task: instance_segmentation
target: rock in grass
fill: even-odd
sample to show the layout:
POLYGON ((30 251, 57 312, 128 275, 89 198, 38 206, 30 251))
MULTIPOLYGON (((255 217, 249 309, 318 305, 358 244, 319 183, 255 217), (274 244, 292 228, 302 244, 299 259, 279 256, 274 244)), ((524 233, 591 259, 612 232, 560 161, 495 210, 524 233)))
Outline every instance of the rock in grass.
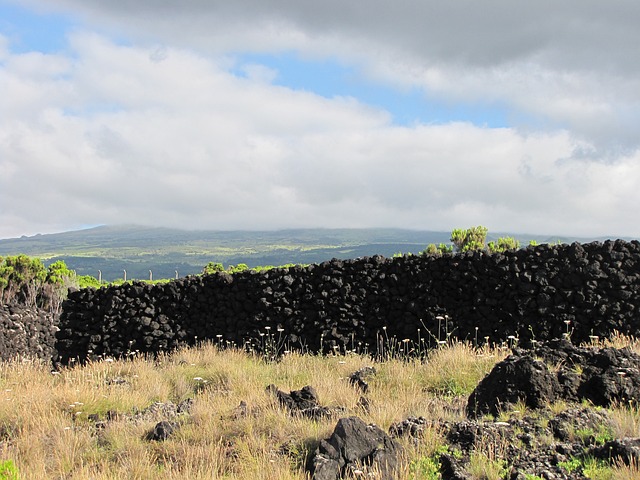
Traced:
POLYGON ((332 408, 320 405, 316 391, 312 386, 306 386, 299 390, 293 390, 288 393, 279 390, 275 385, 271 384, 266 389, 267 392, 276 397, 280 405, 285 408, 293 415, 298 415, 312 419, 317 420, 328 417, 342 411, 342 408, 332 408))
POLYGON ((174 434, 177 428, 176 424, 166 421, 161 421, 155 425, 154 429, 147 435, 147 439, 151 441, 164 441, 174 434))
POLYGON ((359 388, 363 393, 367 393, 369 384, 366 380, 370 377, 376 374, 376 370, 374 367, 366 366, 351 374, 349 378, 350 384, 359 388))
POLYGON ((640 438, 624 438, 609 441, 602 445, 593 448, 590 453, 596 458, 608 461, 618 461, 628 465, 638 465, 640 462, 640 438))
POLYGON ((317 393, 312 386, 306 386, 299 390, 293 390, 289 393, 279 390, 275 385, 271 384, 266 389, 267 392, 275 396, 281 406, 286 408, 291 411, 299 411, 319 406, 317 393))
POLYGON ((539 408, 558 400, 573 402, 588 401, 595 405, 607 407, 618 402, 640 401, 640 356, 628 349, 578 347, 565 340, 553 340, 534 350, 515 349, 513 354, 497 364, 470 395, 467 407, 467 415, 472 418, 489 413, 495 416, 508 405, 523 401, 529 408, 539 408))
POLYGON ((398 457, 401 451, 399 444, 373 423, 368 425, 358 417, 340 418, 330 438, 321 441, 319 446, 315 452, 312 462, 313 466, 313 480, 335 480, 343 477, 349 470, 353 473, 359 469, 372 469, 379 473, 380 480, 393 480, 398 466, 398 457))
POLYGON ((496 365, 493 369, 479 384, 470 395, 466 410, 467 416, 473 418, 487 414, 498 415, 500 411, 510 405, 522 400, 529 408, 540 408, 558 399, 560 388, 556 375, 550 371, 546 364, 530 355, 512 355, 496 365))

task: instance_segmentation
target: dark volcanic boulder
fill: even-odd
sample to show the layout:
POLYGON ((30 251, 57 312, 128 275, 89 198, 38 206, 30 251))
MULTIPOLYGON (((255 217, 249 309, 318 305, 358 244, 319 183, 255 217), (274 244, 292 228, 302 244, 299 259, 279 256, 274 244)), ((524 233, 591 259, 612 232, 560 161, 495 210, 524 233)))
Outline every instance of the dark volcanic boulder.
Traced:
POLYGON ((374 367, 366 366, 356 371, 349 376, 349 380, 350 384, 356 386, 365 394, 368 390, 369 386, 367 380, 370 377, 374 376, 376 374, 376 370, 374 367))
POLYGON ((545 363, 535 359, 530 355, 519 356, 512 355, 496 365, 492 371, 483 379, 470 396, 467 407, 467 416, 472 417, 480 416, 489 413, 496 416, 503 407, 522 401, 530 408, 540 408, 546 404, 557 399, 561 389, 555 374, 551 372, 545 363))
POLYGON ((514 348, 514 353, 501 362, 483 379, 470 396, 467 407, 467 416, 474 417, 488 413, 496 415, 502 407, 522 400, 528 407, 539 408, 555 400, 576 401, 587 400, 598 406, 608 406, 615 402, 640 401, 640 356, 628 349, 578 347, 565 340, 553 340, 531 352, 514 348))
POLYGON ((368 425, 357 417, 348 417, 339 420, 330 439, 322 440, 313 458, 313 480, 335 480, 344 476, 346 472, 371 467, 380 473, 380 480, 394 480, 398 462, 398 458, 401 448, 399 444, 378 427, 372 424, 368 425))
POLYGON ((147 439, 151 441, 164 441, 174 434, 176 430, 176 424, 171 422, 166 421, 162 421, 157 423, 152 431, 147 434, 147 439))
POLYGON ((315 407, 319 405, 317 393, 312 386, 306 386, 299 390, 294 390, 289 393, 279 390, 275 385, 271 384, 266 387, 267 392, 275 396, 277 399, 280 405, 291 411, 299 411, 315 407))
POLYGON ((555 340, 545 344, 536 351, 536 355, 543 359, 546 363, 558 366, 558 377, 566 393, 567 400, 588 400, 597 406, 608 406, 613 403, 640 400, 640 356, 627 348, 618 349, 609 347, 605 348, 593 348, 576 346, 565 340, 555 340))
POLYGON ((602 445, 593 448, 590 453, 596 458, 608 461, 619 461, 627 465, 637 465, 640 461, 640 438, 624 438, 609 441, 602 445))
POLYGON ((338 411, 342 411, 342 408, 332 408, 320 405, 316 391, 312 386, 305 386, 299 390, 293 390, 288 393, 279 390, 274 384, 267 386, 266 391, 275 397, 280 405, 285 408, 294 415, 298 415, 317 420, 322 418, 331 416, 338 411))

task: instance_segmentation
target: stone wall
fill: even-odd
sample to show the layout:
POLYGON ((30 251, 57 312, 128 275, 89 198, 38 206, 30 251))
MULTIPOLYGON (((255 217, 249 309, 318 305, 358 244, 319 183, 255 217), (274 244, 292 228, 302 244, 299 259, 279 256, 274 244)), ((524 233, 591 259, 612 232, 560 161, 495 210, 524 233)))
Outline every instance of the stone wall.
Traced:
POLYGON ((414 345, 431 345, 447 336, 481 342, 488 336, 491 342, 505 340, 512 334, 523 341, 556 338, 569 331, 575 341, 588 340, 589 335, 608 336, 614 330, 633 335, 640 335, 640 243, 616 240, 586 244, 544 245, 493 255, 480 252, 440 256, 408 256, 390 259, 377 256, 352 260, 335 260, 316 265, 278 269, 259 273, 247 271, 231 275, 223 273, 206 276, 193 276, 154 286, 141 283, 72 292, 63 307, 56 344, 61 362, 95 356, 120 356, 132 352, 155 352, 205 340, 241 345, 250 342, 262 347, 268 340, 283 348, 303 348, 309 351, 326 351, 335 346, 376 353, 382 341, 412 339, 414 345))
POLYGON ((0 359, 5 360, 37 357, 44 360, 50 360, 54 354, 55 334, 58 329, 57 324, 58 320, 56 316, 44 310, 20 305, 5 305, 0 307, 0 359))

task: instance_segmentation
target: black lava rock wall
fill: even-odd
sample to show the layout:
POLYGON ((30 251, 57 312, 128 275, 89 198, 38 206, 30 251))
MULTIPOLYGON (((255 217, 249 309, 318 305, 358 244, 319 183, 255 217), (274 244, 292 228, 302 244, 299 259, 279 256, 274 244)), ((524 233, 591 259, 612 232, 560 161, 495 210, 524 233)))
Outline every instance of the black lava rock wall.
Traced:
POLYGON ((439 256, 408 256, 390 259, 378 256, 345 261, 335 260, 316 265, 271 270, 259 273, 247 271, 232 275, 221 273, 208 276, 193 276, 154 286, 141 283, 71 293, 64 305, 56 344, 60 362, 97 356, 121 356, 133 351, 156 352, 203 340, 242 345, 249 341, 261 346, 269 338, 291 348, 303 348, 309 351, 326 351, 334 347, 364 350, 375 353, 387 339, 420 341, 428 345, 450 337, 482 342, 486 336, 493 342, 516 336, 522 341, 557 338, 570 331, 573 341, 586 341, 590 335, 607 336, 616 330, 626 334, 640 335, 640 243, 617 240, 584 244, 544 245, 498 254, 478 252, 439 256))
POLYGON ((58 328, 58 317, 42 309, 27 307, 20 305, 5 305, 0 307, 0 360, 7 360, 25 358, 38 358, 49 361, 55 353, 54 347, 56 339, 55 335, 58 328))

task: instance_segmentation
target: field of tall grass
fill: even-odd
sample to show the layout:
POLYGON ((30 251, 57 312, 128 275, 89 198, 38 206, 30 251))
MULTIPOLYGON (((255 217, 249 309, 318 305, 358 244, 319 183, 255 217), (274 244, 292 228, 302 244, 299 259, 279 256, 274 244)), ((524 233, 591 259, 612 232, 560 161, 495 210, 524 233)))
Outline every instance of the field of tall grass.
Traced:
MULTIPOLYGON (((476 348, 464 342, 441 346, 422 359, 392 358, 374 362, 370 357, 348 353, 337 355, 286 354, 276 361, 234 349, 221 349, 210 343, 153 358, 138 356, 125 360, 106 360, 52 371, 50 365, 29 360, 0 364, 0 473, 0 478, 41 479, 239 479, 290 480, 306 478, 305 461, 321 439, 331 436, 337 417, 318 421, 292 416, 264 389, 270 383, 285 391, 313 385, 323 406, 344 407, 344 416, 355 415, 386 430, 393 423, 414 415, 436 420, 462 421, 467 395, 508 351, 500 348, 476 348), (177 404, 189 398, 193 400, 189 414, 180 413, 169 419, 180 424, 175 434, 165 441, 150 441, 147 436, 157 422, 167 418, 148 409, 155 402, 177 404), (369 381, 367 410, 360 405, 361 392, 348 382, 349 374, 365 366, 374 366, 377 372, 369 381), (243 401, 247 408, 238 408, 243 401)), ((433 478, 417 468, 444 445, 438 429, 427 430, 421 440, 401 439, 403 450, 399 479, 433 478)), ((613 415, 625 435, 640 436, 640 414, 633 407, 620 407, 613 415)), ((630 478, 623 467, 615 478, 630 478)), ((637 350, 637 342, 625 342, 637 350)))

